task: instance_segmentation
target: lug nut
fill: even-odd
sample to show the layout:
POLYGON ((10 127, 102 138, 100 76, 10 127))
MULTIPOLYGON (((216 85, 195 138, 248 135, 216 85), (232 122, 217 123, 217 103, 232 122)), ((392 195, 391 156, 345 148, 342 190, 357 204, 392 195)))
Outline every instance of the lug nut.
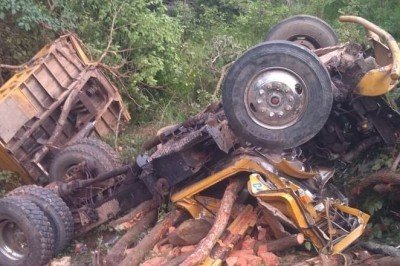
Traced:
POLYGON ((271 117, 272 117, 276 114, 274 112, 270 112, 269 115, 271 117))

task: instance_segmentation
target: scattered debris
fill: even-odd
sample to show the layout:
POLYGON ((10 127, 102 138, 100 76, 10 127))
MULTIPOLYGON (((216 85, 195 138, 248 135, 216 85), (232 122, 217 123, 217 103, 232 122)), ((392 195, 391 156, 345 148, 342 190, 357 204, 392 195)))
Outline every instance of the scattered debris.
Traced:
POLYGON ((126 256, 120 265, 138 265, 142 261, 145 256, 162 238, 164 238, 169 228, 181 220, 185 213, 180 210, 176 210, 167 214, 161 222, 155 225, 141 241, 133 248, 125 250, 126 256))
MULTIPOLYGON (((345 164, 367 149, 379 143, 394 145, 399 139, 400 115, 382 96, 397 84, 399 76, 400 50, 389 34, 367 21, 356 17, 341 17, 343 21, 356 22, 364 26, 376 45, 380 44, 378 35, 388 43, 384 53, 365 53, 361 45, 349 43, 336 46, 334 31, 323 31, 334 40, 329 47, 299 39, 294 41, 315 51, 308 50, 288 42, 272 41, 255 46, 234 62, 223 80, 223 101, 214 103, 198 114, 179 124, 164 128, 142 146, 142 154, 128 165, 122 165, 112 148, 96 140, 83 138, 90 130, 84 125, 65 149, 58 151, 52 163, 47 187, 40 190, 53 193, 55 198, 63 198, 69 212, 76 233, 81 234, 115 217, 124 211, 133 208, 128 214, 110 223, 110 227, 120 232, 126 231, 108 252, 103 261, 107 265, 221 265, 224 261, 228 265, 277 265, 281 262, 280 253, 306 243, 320 254, 316 257, 306 260, 298 265, 337 265, 376 260, 368 253, 361 251, 345 252, 363 233, 370 217, 366 213, 348 206, 348 200, 329 180, 335 175, 334 162, 345 164), (174 203, 172 208, 163 207, 162 219, 153 226, 163 203, 174 203)), ((80 93, 80 87, 76 85, 60 108, 53 134, 44 139, 33 139, 37 149, 26 157, 46 176, 47 170, 37 163, 53 151, 70 119, 68 115, 72 110, 79 109, 96 96, 96 89, 100 84, 88 88, 91 96, 80 93)), ((398 191, 398 175, 392 172, 380 172, 361 181, 353 191, 356 195, 372 185, 376 191, 387 192, 398 191)), ((392 256, 399 256, 396 248, 364 243, 366 249, 392 256)), ((108 112, 111 107, 117 108, 120 115, 124 108, 113 97, 101 111, 108 112)), ((84 71, 95 70, 78 51, 78 63, 84 71)), ((96 249, 92 254, 92 265, 101 265, 101 249, 96 249)), ((78 243, 75 248, 76 253, 89 252, 84 244, 78 243)), ((65 213, 61 211, 51 217, 54 221, 65 220, 65 213)), ((89 111, 91 119, 106 120, 101 113, 94 115, 89 111)), ((38 229, 58 231, 49 224, 38 229)), ((314 23, 325 23, 316 18, 306 17, 314 23)), ((118 127, 115 109, 111 116, 118 127)), ((394 258, 378 258, 382 261, 393 262, 394 258)), ((33 130, 35 124, 28 126, 25 133, 33 130)), ((397 169, 400 156, 391 167, 397 169)), ((30 200, 22 197, 21 204, 30 200)), ((77 121, 88 121, 77 116, 77 121)), ((100 124, 93 124, 95 131, 100 124)), ((60 241, 53 237, 48 241, 60 241)), ((63 37, 73 41, 74 37, 63 37)), ((119 130, 110 126, 109 130, 119 130)))
POLYGON ((125 251, 135 242, 140 234, 150 227, 155 220, 157 216, 157 211, 153 210, 145 214, 126 232, 108 252, 104 260, 105 265, 114 265, 119 262, 123 260, 125 255, 125 251))
POLYGON ((50 262, 50 266, 69 266, 73 265, 71 263, 71 257, 69 256, 65 256, 63 257, 58 259, 54 259, 50 262))

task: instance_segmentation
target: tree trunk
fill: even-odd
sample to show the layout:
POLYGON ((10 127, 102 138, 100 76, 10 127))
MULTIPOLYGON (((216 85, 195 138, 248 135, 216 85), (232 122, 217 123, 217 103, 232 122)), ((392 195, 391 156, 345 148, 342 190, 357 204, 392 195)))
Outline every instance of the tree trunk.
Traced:
POLYGON ((144 215, 128 232, 123 235, 113 247, 109 250, 107 255, 104 260, 105 265, 115 265, 121 262, 124 258, 125 254, 125 250, 131 245, 132 245, 139 235, 152 225, 155 220, 157 216, 157 212, 158 211, 154 210, 144 215))
POLYGON ((361 247, 365 248, 365 249, 375 253, 384 254, 393 257, 400 257, 400 250, 392 246, 380 244, 369 241, 367 242, 361 242, 360 245, 361 247))
POLYGON ((216 218, 212 227, 210 231, 206 237, 199 243, 196 249, 180 266, 191 266, 198 265, 206 259, 209 255, 212 249, 224 231, 228 223, 231 213, 233 205, 237 197, 238 192, 240 191, 245 183, 243 179, 235 179, 228 185, 223 196, 216 218))
POLYGON ((287 236, 276 240, 273 240, 265 242, 266 248, 268 252, 273 252, 285 250, 285 249, 300 245, 304 242, 305 239, 303 234, 299 233, 301 234, 296 234, 287 236))
POLYGON ((134 266, 139 265, 145 256, 167 233, 169 228, 178 222, 183 216, 184 212, 180 210, 177 210, 170 212, 165 216, 164 220, 156 224, 156 226, 152 228, 148 234, 133 248, 126 251, 126 256, 120 265, 125 266, 134 266))
POLYGON ((158 203, 153 199, 142 202, 141 204, 140 204, 130 212, 124 216, 116 220, 110 222, 109 225, 110 226, 117 230, 125 230, 135 224, 135 222, 139 220, 148 213, 158 207, 158 203))

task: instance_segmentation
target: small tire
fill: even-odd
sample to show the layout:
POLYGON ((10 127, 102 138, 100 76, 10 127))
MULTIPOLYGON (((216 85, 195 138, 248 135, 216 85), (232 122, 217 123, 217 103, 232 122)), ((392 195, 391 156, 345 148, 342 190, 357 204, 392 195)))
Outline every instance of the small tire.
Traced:
POLYGON ((75 165, 77 165, 82 162, 88 162, 94 167, 92 175, 94 177, 101 173, 111 170, 115 168, 115 162, 111 160, 109 155, 106 155, 105 151, 101 148, 97 146, 93 145, 89 145, 86 143, 75 143, 65 148, 57 154, 51 163, 50 167, 49 174, 51 181, 61 180, 65 180, 68 170, 75 165))
POLYGON ((63 200, 51 190, 35 185, 28 185, 19 187, 7 194, 10 196, 18 196, 26 198, 31 201, 35 203, 45 214, 49 220, 54 230, 55 240, 55 253, 59 253, 61 251, 65 248, 72 238, 74 233, 74 220, 71 211, 63 200))
POLYGON ((259 44, 245 52, 231 67, 224 81, 222 95, 223 106, 229 125, 237 136, 243 141, 272 150, 282 150, 296 147, 306 142, 318 133, 328 119, 332 107, 333 97, 330 76, 323 64, 315 54, 303 47, 287 41, 272 41, 259 44), (255 97, 255 103, 251 102, 251 97, 255 97), (272 105, 272 100, 277 103, 276 107, 272 105), (283 121, 286 115, 289 122, 283 121), (290 99, 298 96, 299 102, 295 99, 290 99), (289 84, 287 80, 295 80, 289 84), (279 107, 279 112, 274 111, 279 107))
POLYGON ((51 259, 54 254, 54 232, 48 219, 42 210, 35 204, 27 199, 15 196, 12 196, 0 199, 0 265, 10 265, 14 266, 33 265, 44 265, 51 259))
POLYGON ((310 49, 317 49, 337 45, 339 41, 337 35, 333 29, 329 24, 322 20, 318 18, 313 16, 303 15, 295 15, 283 20, 271 28, 266 37, 265 41, 281 40, 285 40, 295 42, 306 47, 310 49))

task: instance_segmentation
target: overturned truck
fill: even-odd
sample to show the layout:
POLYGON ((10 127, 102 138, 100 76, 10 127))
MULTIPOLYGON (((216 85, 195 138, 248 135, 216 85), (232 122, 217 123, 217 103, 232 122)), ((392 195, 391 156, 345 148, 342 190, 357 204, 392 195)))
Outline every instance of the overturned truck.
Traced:
MULTIPOLYGON (((0 201, 1 219, 0 263, 21 265, 28 261, 43 264, 72 237, 71 226, 76 233, 82 233, 114 217, 119 213, 146 201, 154 208, 169 199, 180 210, 166 216, 169 226, 179 222, 182 210, 194 219, 208 221, 212 226, 194 251, 179 261, 184 265, 196 265, 202 263, 212 265, 222 263, 240 240, 259 223, 266 223, 276 240, 300 231, 320 253, 340 253, 362 235, 370 216, 349 206, 346 197, 331 184, 330 180, 335 174, 333 166, 334 161, 348 162, 371 146, 378 144, 394 145, 398 140, 400 115, 383 96, 397 85, 400 71, 399 67, 400 59, 399 47, 389 34, 366 20, 356 17, 341 17, 342 21, 360 23, 367 31, 372 47, 366 51, 361 45, 348 43, 340 44, 333 30, 324 22, 311 16, 295 16, 276 25, 268 35, 266 41, 248 50, 233 64, 224 80, 222 102, 212 104, 202 112, 182 123, 161 129, 156 136, 143 145, 143 151, 132 164, 120 166, 112 151, 103 146, 95 153, 82 157, 89 146, 84 142, 71 144, 56 155, 55 162, 61 165, 45 188, 29 186, 19 188, 0 201), (51 195, 61 205, 52 214, 40 203, 47 200, 43 195, 51 195), (104 170, 105 162, 112 162, 113 168, 108 171, 104 170), (16 234, 19 238, 9 238, 16 234)), ((137 265, 144 259, 145 249, 155 245, 158 238, 144 238, 136 247, 129 249, 132 241, 125 241, 117 254, 109 254, 105 261, 110 264, 137 265)), ((161 226, 155 231, 167 233, 161 226)))
POLYGON ((71 34, 61 37, 41 50, 27 63, 23 66, 21 71, 8 80, 0 89, 0 169, 17 172, 25 183, 46 184, 53 181, 50 166, 56 152, 69 144, 89 136, 105 136, 116 131, 119 123, 128 121, 130 117, 126 110, 116 87, 109 81, 100 68, 92 64, 84 52, 79 39, 71 34))

